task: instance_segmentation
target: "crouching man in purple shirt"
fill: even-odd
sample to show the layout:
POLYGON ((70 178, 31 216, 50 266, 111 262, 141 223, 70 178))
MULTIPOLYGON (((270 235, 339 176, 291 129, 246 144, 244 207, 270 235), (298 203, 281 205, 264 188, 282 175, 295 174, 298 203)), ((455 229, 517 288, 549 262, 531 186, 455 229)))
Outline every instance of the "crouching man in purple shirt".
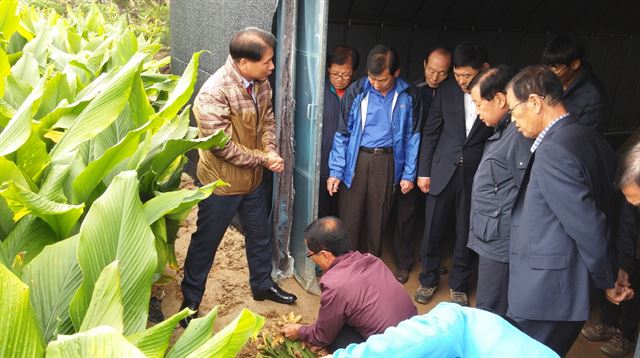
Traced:
POLYGON ((321 303, 317 320, 310 325, 289 324, 283 328, 283 332, 289 339, 299 339, 316 346, 327 347, 330 351, 345 347, 349 344, 362 342, 372 335, 382 333, 389 327, 395 326, 400 322, 417 314, 417 310, 408 294, 383 262, 375 256, 350 250, 350 245, 343 223, 336 217, 324 217, 313 222, 306 229, 304 235, 308 250, 307 257, 311 259, 325 272, 320 281, 321 295, 321 303))

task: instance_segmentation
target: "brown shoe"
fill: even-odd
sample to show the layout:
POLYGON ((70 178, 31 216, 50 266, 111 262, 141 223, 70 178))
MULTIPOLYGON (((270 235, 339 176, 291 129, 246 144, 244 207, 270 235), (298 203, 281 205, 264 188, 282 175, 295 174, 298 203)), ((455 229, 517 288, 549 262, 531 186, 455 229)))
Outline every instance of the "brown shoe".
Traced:
POLYGON ((454 303, 458 304, 462 306, 468 306, 468 298, 467 294, 463 292, 455 291, 452 289, 450 289, 451 302, 454 303))
POLYGON ((581 330, 581 334, 587 339, 591 341, 604 341, 608 340, 614 336, 619 330, 615 327, 600 322, 596 324, 588 327, 586 327, 581 330))
POLYGON ((437 291, 438 287, 437 285, 432 287, 425 287, 421 285, 420 285, 416 292, 415 297, 415 301, 419 303, 424 304, 428 303, 436 291, 437 291))
POLYGON ((395 278, 401 283, 404 284, 408 281, 409 277, 409 270, 403 269, 398 269, 395 274, 395 278))
POLYGON ((627 355, 635 351, 635 346, 634 342, 628 340, 618 331, 603 345, 599 348, 603 353, 610 357, 617 358, 625 357, 627 355))

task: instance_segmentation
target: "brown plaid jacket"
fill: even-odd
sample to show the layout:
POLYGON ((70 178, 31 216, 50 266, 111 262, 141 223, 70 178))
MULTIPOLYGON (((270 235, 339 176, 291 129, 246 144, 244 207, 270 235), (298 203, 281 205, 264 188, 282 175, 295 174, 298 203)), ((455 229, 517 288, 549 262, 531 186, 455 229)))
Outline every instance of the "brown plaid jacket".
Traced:
POLYGON ((246 194, 252 191, 261 183, 263 166, 267 159, 267 152, 277 152, 274 115, 272 107, 272 90, 268 81, 254 81, 254 90, 258 103, 254 103, 252 98, 245 89, 243 81, 230 55, 224 66, 217 70, 203 85, 194 102, 193 110, 201 137, 206 137, 220 130, 224 131, 231 140, 223 149, 199 150, 200 157, 197 168, 197 178, 205 185, 220 178, 231 185, 215 189, 214 193, 220 195, 233 195, 246 194))

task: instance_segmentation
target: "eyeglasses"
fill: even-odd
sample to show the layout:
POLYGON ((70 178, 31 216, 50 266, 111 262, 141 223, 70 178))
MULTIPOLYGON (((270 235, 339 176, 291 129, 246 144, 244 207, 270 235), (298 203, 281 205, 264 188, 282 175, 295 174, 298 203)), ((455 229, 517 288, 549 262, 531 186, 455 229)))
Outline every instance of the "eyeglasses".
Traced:
POLYGON ((310 258, 315 255, 319 253, 320 251, 316 252, 313 252, 307 253, 306 257, 309 258, 310 258))
POLYGON ((512 114, 515 109, 520 105, 526 102, 527 101, 520 101, 520 102, 513 106, 514 107, 508 108, 508 113, 511 114, 512 114))
POLYGON ((329 72, 329 75, 334 78, 339 79, 348 79, 352 77, 353 73, 341 73, 329 72))

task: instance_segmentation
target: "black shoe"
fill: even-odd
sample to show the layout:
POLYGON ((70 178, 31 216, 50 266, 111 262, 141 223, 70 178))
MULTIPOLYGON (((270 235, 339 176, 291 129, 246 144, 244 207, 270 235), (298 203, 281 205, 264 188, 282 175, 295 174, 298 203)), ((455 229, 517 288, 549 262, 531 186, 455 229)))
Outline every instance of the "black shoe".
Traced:
POLYGON ((197 311, 192 315, 186 317, 179 321, 179 323, 181 327, 186 329, 191 321, 192 319, 197 318, 199 304, 194 303, 185 301, 182 302, 179 312, 180 310, 181 312, 184 308, 188 308, 193 311, 197 311))
POLYGON ((409 277, 409 270, 405 269, 400 269, 396 271, 395 276, 396 280, 401 283, 404 284, 408 281, 409 277))
POLYGON ((275 283, 271 288, 263 291, 255 291, 253 294, 253 299, 257 301, 270 300, 279 303, 286 304, 290 304, 294 303, 297 299, 295 295, 287 292, 283 290, 275 283))

